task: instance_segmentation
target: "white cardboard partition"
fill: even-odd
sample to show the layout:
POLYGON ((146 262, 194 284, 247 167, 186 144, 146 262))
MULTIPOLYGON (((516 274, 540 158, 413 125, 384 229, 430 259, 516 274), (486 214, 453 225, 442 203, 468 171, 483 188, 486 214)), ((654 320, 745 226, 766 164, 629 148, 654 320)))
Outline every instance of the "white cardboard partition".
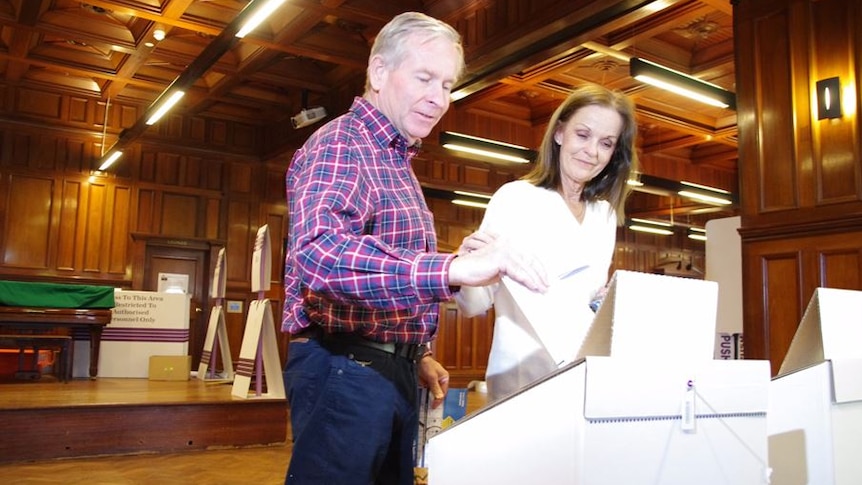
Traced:
POLYGON ((703 360, 700 365, 678 366, 666 361, 637 361, 606 357, 587 357, 585 361, 570 364, 552 376, 455 424, 429 440, 426 450, 429 485, 521 484, 767 484, 766 410, 768 405, 769 364, 765 361, 733 361, 703 360), (684 429, 682 420, 689 380, 694 382, 692 430, 684 429))
MULTIPOLYGON (((147 378, 149 370, 149 357, 155 355, 188 355, 190 296, 186 294, 117 290, 115 294, 115 306, 112 310, 112 320, 103 331, 100 348, 99 365, 99 377, 130 378, 147 378)), ((89 359, 88 342, 82 341, 83 348, 76 345, 74 357, 74 377, 88 377, 89 359)))
POLYGON ((250 303, 239 357, 232 387, 232 396, 245 399, 260 398, 266 399, 270 398, 285 399, 285 392, 275 330, 275 323, 270 302, 265 296, 271 285, 271 249, 268 225, 263 225, 258 230, 252 257, 252 291, 258 292, 258 298, 250 303), (253 375, 255 384, 255 390, 250 392, 253 375), (265 381, 267 392, 263 391, 265 381))
POLYGON ((817 288, 809 303, 776 378, 770 384, 771 398, 768 425, 770 463, 774 470, 774 484, 827 484, 846 485, 862 483, 862 461, 860 451, 862 440, 862 343, 862 292, 842 289, 817 288))
POLYGON ((429 485, 518 484, 768 484, 766 417, 770 369, 768 361, 713 360, 716 283, 651 274, 617 271, 612 280, 610 290, 584 341, 580 355, 585 356, 532 385, 464 419, 430 439, 426 449, 429 485))
POLYGON ((599 309, 577 357, 593 355, 607 355, 650 360, 667 359, 678 361, 711 359, 714 351, 715 328, 718 287, 716 282, 628 271, 615 271, 607 296, 599 309))
POLYGON ((223 306, 226 289, 226 253, 225 248, 221 248, 218 253, 211 285, 210 295, 213 299, 213 305, 208 323, 207 331, 197 373, 199 379, 211 381, 232 381, 234 377, 234 369, 223 306), (217 359, 220 355, 223 370, 220 376, 216 374, 217 359))

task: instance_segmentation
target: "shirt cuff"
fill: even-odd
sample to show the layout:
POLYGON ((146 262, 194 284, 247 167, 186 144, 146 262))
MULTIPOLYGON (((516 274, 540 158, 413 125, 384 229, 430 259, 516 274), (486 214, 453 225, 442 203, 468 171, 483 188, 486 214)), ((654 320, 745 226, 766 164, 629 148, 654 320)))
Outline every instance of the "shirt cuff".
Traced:
POLYGON ((455 254, 438 253, 423 253, 418 256, 414 265, 413 276, 414 286, 420 299, 424 301, 442 301, 451 299, 453 294, 448 282, 449 280, 448 274, 449 266, 456 256, 455 254))

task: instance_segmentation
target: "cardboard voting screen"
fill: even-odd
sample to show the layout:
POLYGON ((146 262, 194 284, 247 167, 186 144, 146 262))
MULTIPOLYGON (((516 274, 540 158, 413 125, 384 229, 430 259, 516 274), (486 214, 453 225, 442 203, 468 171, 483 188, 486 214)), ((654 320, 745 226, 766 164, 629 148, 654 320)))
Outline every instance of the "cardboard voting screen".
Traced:
POLYGON ((718 286, 716 282, 653 274, 618 270, 613 275, 607 296, 598 311, 577 356, 616 356, 628 358, 690 360, 712 359, 714 348, 718 286))
POLYGON ((778 376, 828 360, 862 358, 862 291, 828 288, 817 288, 812 297, 788 349, 779 371, 778 376))
POLYGON ((429 485, 441 485, 604 484, 687 484, 710 485, 767 483, 767 455, 766 416, 770 370, 768 361, 728 361, 707 359, 686 363, 606 357, 589 357, 564 367, 536 383, 461 420, 431 438, 426 446, 429 485))
POLYGON ((225 297, 226 281, 226 259, 225 248, 221 248, 218 254, 212 279, 211 294, 210 296, 215 299, 220 299, 225 297))
POLYGON ((770 388, 769 435, 770 462, 777 483, 824 483, 847 485, 862 483, 862 461, 858 460, 859 437, 862 433, 862 353, 859 343, 862 332, 862 292, 852 290, 817 288, 811 298, 776 378, 772 382, 770 388), (806 482, 798 481, 802 476, 806 482))
POLYGON ((256 237, 252 256, 251 275, 251 288, 252 292, 264 292, 269 291, 271 284, 272 260, 270 236, 268 225, 264 225, 259 228, 256 237))

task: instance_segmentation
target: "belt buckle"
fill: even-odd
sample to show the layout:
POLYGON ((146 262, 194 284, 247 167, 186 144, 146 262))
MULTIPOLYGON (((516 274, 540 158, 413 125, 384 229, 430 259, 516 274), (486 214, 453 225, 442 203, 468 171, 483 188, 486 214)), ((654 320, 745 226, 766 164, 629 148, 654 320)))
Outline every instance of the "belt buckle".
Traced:
POLYGON ((395 344, 395 355, 399 356, 412 361, 416 361, 418 350, 420 346, 416 344, 395 344))

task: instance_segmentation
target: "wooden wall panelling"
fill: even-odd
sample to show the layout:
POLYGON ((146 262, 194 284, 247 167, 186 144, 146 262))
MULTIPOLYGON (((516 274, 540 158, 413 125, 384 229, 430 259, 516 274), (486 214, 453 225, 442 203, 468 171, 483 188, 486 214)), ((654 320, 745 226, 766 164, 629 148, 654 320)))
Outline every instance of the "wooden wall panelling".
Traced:
POLYGON ((224 226, 222 223, 222 208, 223 206, 221 197, 208 197, 205 202, 205 224, 204 237, 208 239, 224 239, 224 226))
POLYGON ((154 189, 148 188, 139 188, 136 207, 134 222, 131 226, 132 233, 156 233, 155 229, 156 213, 156 205, 157 193, 154 189))
POLYGON ((81 270, 90 273, 99 273, 101 256, 107 245, 104 236, 105 232, 106 218, 108 211, 108 188, 103 184, 89 184, 84 210, 80 212, 83 216, 82 259, 81 270))
POLYGON ((66 180, 62 182, 61 196, 61 203, 57 244, 56 268, 61 271, 73 271, 79 268, 80 255, 76 249, 83 246, 82 241, 83 231, 78 230, 84 226, 81 220, 84 212, 79 210, 80 207, 86 207, 85 194, 87 187, 77 181, 66 180))
POLYGON ((275 330, 278 337, 277 343, 282 362, 286 362, 288 340, 286 335, 281 335, 281 324, 283 304, 283 281, 287 226, 288 219, 286 203, 262 203, 261 208, 261 218, 262 224, 267 224, 270 232, 272 266, 270 275, 271 281, 271 286, 265 297, 269 299, 275 321, 275 330))
POLYGON ((817 120, 815 83, 824 77, 840 76, 843 85, 858 93, 862 18, 858 2, 835 0, 740 0, 734 7, 735 43, 752 47, 736 50, 742 222, 744 328, 747 358, 769 359, 774 373, 779 368, 813 290, 820 286, 862 290, 859 261, 862 202, 862 156, 859 149, 858 98, 852 102, 844 117, 836 120, 817 120))
POLYGON ((52 226, 57 216, 54 194, 56 181, 51 177, 11 174, 5 199, 7 209, 4 223, 3 266, 8 267, 35 270, 47 270, 50 266, 50 241, 52 226), (44 203, 34 204, 35 200, 44 201, 44 203))
POLYGON ((777 373, 807 305, 816 288, 823 287, 862 290, 862 229, 854 232, 752 242, 743 245, 743 267, 744 325, 746 358, 771 360, 773 374, 777 373))
MULTIPOLYGON (((797 137, 794 128, 794 109, 790 67, 792 63, 791 51, 805 51, 805 44, 799 45, 799 39, 791 39, 791 13, 774 2, 762 2, 751 19, 743 18, 736 8, 734 43, 750 47, 736 50, 736 63, 738 102, 740 106, 739 135, 741 194, 743 220, 756 217, 763 213, 794 208, 798 205, 796 150, 797 137), (744 111, 746 105, 752 108, 748 113, 744 111), (765 8, 771 3, 773 8, 765 8)), ((740 8, 752 8, 752 2, 740 3, 740 8)), ((807 97, 796 106, 807 107, 807 97)))
POLYGON ((169 191, 163 191, 162 198, 159 235, 190 238, 201 237, 203 224, 202 220, 205 207, 199 196, 191 195, 185 193, 169 191))
POLYGON ((133 202, 133 196, 131 188, 127 186, 114 185, 106 212, 110 221, 106 235, 106 242, 108 246, 107 259, 105 266, 106 273, 124 279, 132 269, 128 263, 131 242, 129 236, 131 214, 133 202))
POLYGON ((447 370, 450 374, 450 388, 465 387, 471 380, 484 380, 484 376, 487 365, 493 331, 494 311, 490 310, 484 315, 468 318, 463 317, 455 302, 449 302, 440 305, 440 316, 437 335, 433 347, 435 357, 447 370))
POLYGON ((233 284, 248 288, 250 283, 250 264, 253 239, 250 232, 250 227, 256 227, 257 221, 252 219, 252 215, 256 214, 249 201, 229 200, 227 206, 227 219, 230 223, 227 230, 226 256, 228 260, 226 279, 228 285, 233 284))
MULTIPOLYGON (((847 116, 833 120, 817 120, 816 112, 812 113, 814 164, 814 184, 817 205, 862 200, 862 163, 857 163, 860 159, 858 140, 858 128, 855 105, 841 107, 847 116)), ((811 78, 809 91, 813 93, 816 80, 838 77, 844 85, 858 92, 858 84, 854 86, 854 60, 858 54, 854 41, 858 39, 853 33, 854 10, 858 8, 858 2, 849 2, 838 0, 820 0, 811 3, 809 31, 813 32, 811 50, 811 78)), ((845 106, 852 99, 842 95, 845 106)))

